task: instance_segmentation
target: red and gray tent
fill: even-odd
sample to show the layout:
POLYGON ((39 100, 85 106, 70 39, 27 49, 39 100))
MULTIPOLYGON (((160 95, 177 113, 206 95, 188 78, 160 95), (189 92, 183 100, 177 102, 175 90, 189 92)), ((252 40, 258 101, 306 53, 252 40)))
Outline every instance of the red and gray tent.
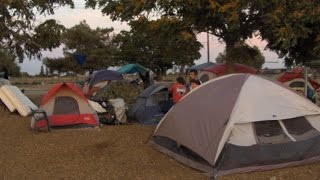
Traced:
MULTIPOLYGON (((201 82, 205 82, 209 80, 217 77, 222 76, 226 74, 227 68, 226 64, 216 64, 214 65, 204 69, 203 70, 199 75, 201 82)), ((235 63, 234 66, 234 73, 241 73, 256 74, 257 72, 257 70, 255 69, 242 64, 235 63)))
POLYGON ((208 173, 212 173, 216 176, 229 174, 272 169, 298 165, 320 161, 320 108, 283 85, 254 75, 242 74, 234 74, 220 77, 207 82, 188 94, 167 113, 157 126, 151 142, 159 150, 190 166, 204 171, 208 173))
MULTIPOLYGON (((98 126, 98 121, 96 117, 94 112, 89 104, 87 99, 77 87, 72 83, 58 83, 52 87, 42 99, 41 104, 39 109, 44 110, 47 114, 50 120, 50 125, 53 127, 62 126, 81 125, 98 126)), ((45 126, 45 121, 39 121, 37 125, 39 127, 45 126)))
MULTIPOLYGON (((278 81, 285 84, 299 92, 301 92, 301 94, 304 94, 305 89, 305 85, 304 68, 295 68, 290 71, 284 73, 276 79, 278 81)), ((317 90, 320 90, 320 85, 318 82, 311 78, 308 78, 307 88, 308 88, 307 98, 314 102, 316 102, 317 92, 317 90)))

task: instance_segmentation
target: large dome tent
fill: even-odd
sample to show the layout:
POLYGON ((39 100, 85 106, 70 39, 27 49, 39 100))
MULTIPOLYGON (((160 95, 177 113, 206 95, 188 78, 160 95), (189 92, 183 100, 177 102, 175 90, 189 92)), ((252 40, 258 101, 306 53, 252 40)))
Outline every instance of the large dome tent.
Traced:
POLYGON ((311 163, 320 161, 320 108, 280 83, 276 83, 258 76, 246 74, 233 74, 216 78, 207 82, 188 94, 165 115, 158 125, 151 141, 155 148, 165 153, 179 161, 192 167, 216 176, 262 170, 274 169, 311 163))

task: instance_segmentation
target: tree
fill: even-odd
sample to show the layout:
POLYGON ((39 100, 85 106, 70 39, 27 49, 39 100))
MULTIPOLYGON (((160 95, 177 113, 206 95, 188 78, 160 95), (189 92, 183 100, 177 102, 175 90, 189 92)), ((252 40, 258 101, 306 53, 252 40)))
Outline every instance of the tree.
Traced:
POLYGON ((80 22, 80 23, 69 29, 67 29, 63 35, 62 41, 65 46, 63 50, 65 58, 49 58, 45 59, 46 66, 53 70, 60 72, 65 72, 72 71, 76 73, 83 73, 86 71, 91 71, 106 68, 115 64, 116 63, 113 58, 114 54, 117 52, 117 48, 112 44, 110 33, 114 30, 111 28, 101 28, 91 29, 89 25, 84 21, 80 22), (84 64, 77 64, 75 57, 78 53, 85 58, 84 64))
POLYGON ((93 7, 99 4, 99 6, 103 8, 102 12, 111 16, 113 20, 118 20, 127 21, 132 20, 142 15, 148 15, 148 13, 157 11, 161 16, 161 18, 174 17, 182 21, 190 27, 199 32, 208 32, 216 36, 226 44, 226 54, 228 67, 232 68, 232 64, 234 60, 232 53, 237 43, 251 37, 253 33, 258 29, 258 25, 257 21, 260 20, 261 14, 258 8, 260 1, 250 0, 244 0, 240 1, 236 0, 232 0, 224 1, 226 0, 211 1, 207 0, 203 1, 183 1, 181 0, 177 1, 165 0, 143 1, 112 0, 108 1, 98 0, 92 0, 87 2, 88 5, 93 7))
POLYGON ((297 64, 303 64, 309 61, 320 58, 320 1, 304 1, 300 0, 298 1, 272 1, 271 5, 266 6, 261 9, 265 12, 262 27, 259 29, 263 38, 268 41, 268 48, 278 53, 280 57, 284 58, 287 66, 292 66, 294 62, 297 64))
POLYGON ((81 66, 77 65, 73 57, 65 57, 61 58, 45 58, 43 61, 43 62, 50 70, 50 74, 52 75, 55 70, 59 75, 62 73, 66 73, 70 71, 72 71, 78 74, 84 74, 85 72, 85 68, 84 70, 81 66))
POLYGON ((49 20, 35 27, 36 15, 49 15, 54 13, 54 8, 61 6, 70 5, 72 8, 74 5, 72 0, 58 0, 44 1, 40 0, 22 1, 11 1, 5 0, 1 1, 0 14, 0 49, 8 49, 11 54, 18 57, 20 62, 22 62, 25 54, 30 56, 37 55, 39 56, 42 49, 51 49, 60 46, 59 37, 63 29, 55 20, 49 20))
POLYGON ((137 21, 130 21, 131 31, 123 31, 115 37, 114 41, 119 48, 118 60, 123 63, 138 63, 154 71, 158 71, 165 72, 166 69, 172 67, 172 62, 181 65, 191 65, 195 59, 199 59, 201 55, 200 55, 199 51, 202 46, 197 40, 196 36, 191 29, 176 18, 165 18, 150 21, 144 17, 140 17, 137 21))
POLYGON ((15 56, 12 55, 6 51, 0 49, 0 55, 1 59, 0 64, 0 71, 2 71, 5 67, 8 71, 9 76, 19 76, 21 75, 20 71, 20 67, 15 63, 15 56))
POLYGON ((130 21, 136 19, 141 16, 148 16, 156 14, 159 18, 172 17, 176 17, 180 20, 186 23, 195 30, 199 32, 208 32, 216 36, 226 44, 226 62, 228 66, 228 70, 232 71, 235 59, 232 52, 234 51, 236 44, 260 33, 263 39, 269 40, 267 47, 282 55, 296 59, 299 57, 304 57, 319 51, 319 1, 305 1, 301 0, 295 1, 263 0, 197 0, 188 1, 180 0, 173 1, 169 0, 135 1, 120 0, 87 0, 87 6, 94 7, 99 6, 104 14, 110 15, 113 20, 130 21), (300 46, 311 47, 308 51, 307 48, 299 49, 300 46), (294 19, 298 16, 298 20, 294 19), (309 41, 313 42, 310 45, 309 41))
MULTIPOLYGON (((232 53, 233 53, 234 61, 234 62, 247 65, 248 66, 253 67, 256 69, 261 69, 261 68, 265 61, 265 57, 263 56, 261 52, 257 46, 254 46, 252 47, 244 43, 240 43, 242 44, 237 45, 232 53)), ((226 60, 226 51, 222 52, 224 53, 219 53, 218 57, 216 58, 216 62, 219 63, 224 63, 226 60)))

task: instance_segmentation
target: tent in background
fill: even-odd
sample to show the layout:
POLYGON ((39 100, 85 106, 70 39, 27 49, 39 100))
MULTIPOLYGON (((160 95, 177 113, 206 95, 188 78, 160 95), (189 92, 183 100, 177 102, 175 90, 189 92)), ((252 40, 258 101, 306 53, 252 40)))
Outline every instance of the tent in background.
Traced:
MULTIPOLYGON (((216 65, 206 68, 199 74, 199 78, 201 82, 205 82, 211 79, 221 76, 225 75, 227 69, 226 64, 216 64, 216 65)), ((245 65, 236 63, 235 65, 234 63, 234 73, 241 73, 256 74, 257 72, 258 71, 253 68, 249 67, 245 65)))
POLYGON ((232 74, 214 79, 205 83, 182 98, 162 119, 155 130, 151 143, 158 149, 179 161, 197 169, 220 176, 229 174, 272 169, 294 166, 320 161, 320 108, 285 86, 254 75, 244 74, 232 74))
POLYGON ((159 84, 153 84, 146 89, 139 95, 130 112, 129 115, 131 117, 137 121, 142 124, 149 125, 153 125, 157 124, 160 120, 171 107, 172 105, 169 100, 169 94, 168 89, 166 86, 159 84))
MULTIPOLYGON (((278 81, 285 84, 294 89, 298 92, 302 93, 302 96, 304 93, 305 85, 304 68, 295 68, 290 71, 283 73, 281 76, 277 77, 277 81, 278 81)), ((307 88, 308 86, 307 94, 307 98, 314 102, 316 102, 316 96, 317 94, 316 89, 317 91, 320 87, 320 84, 313 79, 312 78, 308 78, 307 88)))
POLYGON ((122 74, 116 71, 105 69, 103 69, 98 71, 93 74, 92 75, 89 81, 89 85, 92 86, 93 86, 104 81, 121 80, 123 80, 123 78, 122 74))
POLYGON ((198 71, 202 71, 202 70, 215 65, 217 63, 210 62, 206 62, 201 64, 190 66, 192 67, 187 68, 187 71, 190 71, 188 70, 194 69, 198 71))
MULTIPOLYGON (((41 104, 39 109, 45 111, 50 120, 50 126, 53 127, 67 126, 80 125, 93 126, 97 126, 99 121, 98 120, 95 113, 89 104, 87 99, 79 89, 72 83, 58 83, 52 87, 42 99, 41 104)), ((41 120, 37 122, 37 127, 41 127, 45 126, 46 120, 41 120)), ((33 118, 31 127, 34 128, 35 123, 33 118)))
POLYGON ((153 78, 150 73, 152 72, 148 70, 148 69, 138 64, 127 64, 118 69, 118 71, 119 73, 124 74, 133 74, 138 73, 140 77, 143 82, 144 87, 145 89, 147 88, 154 83, 153 78))
POLYGON ((87 96, 91 96, 98 91, 114 80, 123 80, 123 78, 122 74, 116 71, 106 69, 102 69, 88 76, 85 80, 82 88, 82 92, 87 96))
POLYGON ((147 75, 146 74, 148 71, 148 69, 144 67, 139 64, 127 64, 123 66, 119 69, 116 71, 122 74, 131 74, 138 73, 143 75, 147 75))

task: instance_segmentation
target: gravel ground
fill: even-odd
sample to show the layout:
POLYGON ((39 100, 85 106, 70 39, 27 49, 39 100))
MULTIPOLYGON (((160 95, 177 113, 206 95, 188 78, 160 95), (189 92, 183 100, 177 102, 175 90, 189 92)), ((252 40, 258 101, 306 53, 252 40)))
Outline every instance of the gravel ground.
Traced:
MULTIPOLYGON (((186 166, 153 149, 150 145, 145 143, 155 128, 138 125, 104 126, 100 128, 70 129, 66 129, 54 130, 50 133, 33 133, 29 128, 30 117, 22 117, 18 115, 0 107, 0 148, 0 180, 15 179, 193 179, 210 179, 202 173, 186 166)), ((246 180, 277 180, 281 179, 292 180, 320 180, 320 163, 311 165, 261 172, 232 175, 218 178, 218 180, 231 180, 235 179, 246 180)), ((32 97, 32 100, 39 102, 38 97, 32 97)))

